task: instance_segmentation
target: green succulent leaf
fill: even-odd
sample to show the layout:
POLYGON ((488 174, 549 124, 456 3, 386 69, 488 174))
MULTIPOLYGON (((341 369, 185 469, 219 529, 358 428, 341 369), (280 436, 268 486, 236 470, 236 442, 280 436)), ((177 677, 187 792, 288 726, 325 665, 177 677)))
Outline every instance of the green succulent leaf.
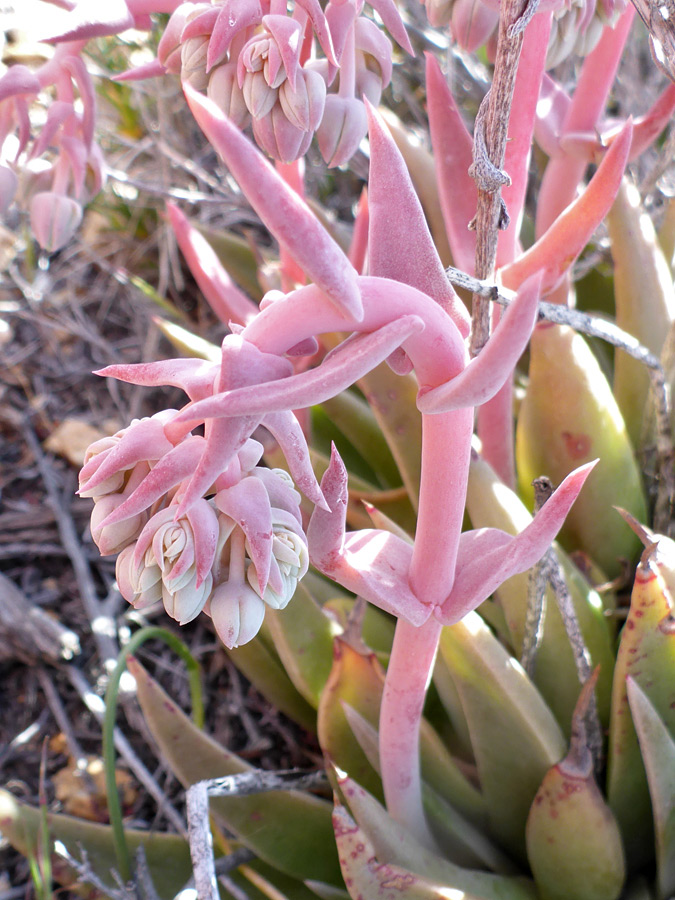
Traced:
POLYGON ((384 679, 384 675, 374 653, 362 652, 340 637, 336 637, 333 646, 333 664, 329 678, 322 695, 318 711, 318 733, 320 745, 326 757, 333 765, 346 772, 354 779, 382 799, 382 786, 379 776, 361 747, 353 732, 345 713, 345 705, 356 709, 367 722, 374 726, 378 722, 384 679))
POLYGON ((339 626, 324 613, 301 581, 297 587, 292 602, 282 611, 268 610, 266 614, 268 628, 286 673, 300 694, 312 707, 317 708, 331 670, 331 661, 334 635, 339 626))
MULTIPOLYGON (((564 733, 568 736, 572 715, 580 690, 572 648, 552 590, 548 588, 546 594, 546 610, 541 644, 538 648, 532 679, 554 714, 564 733)), ((560 548, 555 548, 562 565, 581 632, 593 667, 601 666, 596 695, 602 724, 608 726, 613 671, 615 659, 612 643, 611 627, 605 614, 602 600, 583 575, 560 548)), ((467 507, 474 527, 495 527, 512 534, 518 534, 532 521, 532 517, 518 496, 501 482, 487 462, 475 456, 471 462, 467 500, 467 507)), ((499 587, 496 595, 506 617, 510 644, 518 656, 522 653, 528 602, 528 573, 511 577, 499 587)))
POLYGON ((239 670, 272 705, 309 731, 316 732, 316 716, 315 711, 298 690, 287 674, 277 655, 266 644, 261 634, 251 641, 235 649, 224 649, 228 656, 239 670))
MULTIPOLYGON (((238 797, 217 797, 212 799, 211 808, 238 840, 271 866, 292 877, 301 880, 312 879, 342 886, 331 826, 331 804, 312 795, 291 791, 281 791, 238 797)), ((159 747, 163 759, 183 785, 187 786, 201 780, 256 770, 234 754, 226 750, 194 725, 138 663, 130 661, 129 668, 137 681, 138 699, 147 725, 159 747)))
MULTIPOLYGON (((116 888, 111 872, 116 869, 116 854, 112 830, 109 826, 89 822, 72 817, 46 812, 47 831, 51 842, 51 864, 53 877, 65 887, 73 887, 78 879, 77 873, 65 859, 54 850, 55 841, 61 843, 75 860, 81 861, 84 849, 91 870, 106 884, 116 888)), ((126 829, 126 839, 132 856, 141 845, 144 850, 154 886, 161 900, 172 900, 180 886, 186 883, 192 873, 192 867, 188 844, 180 836, 126 829)), ((0 828, 4 836, 19 852, 28 857, 35 856, 43 817, 42 811, 19 801, 7 791, 0 789, 0 828)), ((77 890, 93 900, 99 893, 92 887, 80 886, 77 890)))
POLYGON ((435 855, 419 844, 415 837, 402 826, 392 820, 374 798, 353 782, 341 779, 341 789, 358 824, 349 816, 344 807, 336 806, 334 813, 334 826, 345 882, 353 898, 388 898, 387 888, 399 890, 403 896, 423 900, 448 898, 448 890, 462 892, 462 900, 534 900, 533 886, 524 880, 463 869, 435 855))
POLYGON ((263 294, 258 277, 259 264, 262 262, 253 251, 250 243, 244 239, 227 231, 218 231, 203 226, 194 220, 192 223, 209 243, 228 273, 245 293, 255 300, 260 300, 263 294))
POLYGON ((536 327, 531 338, 529 381, 518 419, 516 442, 516 455, 520 493, 530 505, 533 498, 532 480, 546 474, 557 486, 575 467, 597 458, 601 459, 569 512, 559 538, 565 549, 583 548, 612 578, 621 573, 621 557, 632 559, 638 552, 636 537, 628 532, 612 507, 619 504, 641 521, 645 518, 646 506, 639 468, 622 417, 607 380, 583 337, 567 327, 544 324, 536 327))
POLYGON ((157 315, 153 320, 161 332, 181 355, 187 357, 204 359, 213 362, 219 362, 221 357, 220 347, 205 339, 200 337, 181 325, 167 321, 157 315))
POLYGON ((627 692, 632 716, 637 732, 647 775, 653 808, 656 840, 658 900, 667 900, 675 895, 675 740, 646 694, 634 679, 627 676, 627 692))
POLYGON ((572 738, 567 756, 547 772, 538 791, 529 814, 526 831, 528 857, 538 891, 543 900, 617 900, 623 887, 626 869, 621 837, 618 825, 595 781, 593 755, 588 745, 586 721, 597 678, 597 671, 584 685, 573 717, 572 738))
MULTIPOLYGON (((607 219, 614 270, 616 324, 659 357, 675 313, 675 291, 668 264, 658 242, 652 221, 642 206, 639 189, 625 176, 607 219)), ((613 390, 634 447, 641 447, 647 433, 644 428, 645 414, 649 409, 650 380, 647 367, 618 349, 615 353, 613 390)))
POLYGON ((494 835, 519 858, 525 858, 525 825, 531 804, 544 775, 565 753, 565 743, 561 729, 540 694, 520 666, 503 647, 477 613, 471 613, 460 622, 442 630, 440 652, 457 688, 468 725, 489 821, 494 835))
POLYGON ((662 573, 651 557, 654 547, 645 551, 636 573, 629 613, 621 635, 614 677, 609 741, 607 791, 610 805, 621 827, 628 861, 633 868, 652 860, 654 849, 651 805, 647 777, 627 695, 627 678, 631 676, 645 694, 671 733, 675 733, 675 632, 671 627, 671 597, 662 573))
POLYGON ((401 485, 401 478, 395 461, 378 425, 374 415, 369 405, 352 391, 345 391, 320 405, 332 423, 340 430, 368 464, 383 489, 401 485))

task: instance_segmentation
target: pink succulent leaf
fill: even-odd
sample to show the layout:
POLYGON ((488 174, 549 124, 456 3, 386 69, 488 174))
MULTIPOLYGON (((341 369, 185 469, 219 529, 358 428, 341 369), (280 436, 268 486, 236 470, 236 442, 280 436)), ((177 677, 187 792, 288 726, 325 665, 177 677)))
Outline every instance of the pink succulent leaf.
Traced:
POLYGON ((380 81, 382 87, 386 87, 391 80, 393 66, 392 61, 392 44, 375 22, 362 16, 358 16, 354 23, 355 48, 373 57, 380 69, 380 81))
POLYGON ((542 150, 551 158, 560 155, 560 141, 571 102, 571 98, 558 82, 553 79, 548 73, 544 73, 542 80, 536 114, 536 119, 534 132, 536 141, 542 150))
POLYGON ((77 86, 83 106, 82 128, 83 138, 87 148, 91 148, 93 142, 96 111, 96 102, 94 85, 84 62, 80 56, 69 56, 63 62, 63 68, 71 74, 77 86))
MULTIPOLYGON (((196 35, 187 35, 183 37, 185 28, 191 17, 196 17, 201 9, 211 9, 215 18, 217 11, 214 7, 206 7, 203 3, 187 2, 182 2, 175 9, 164 28, 157 47, 157 59, 166 69, 174 74, 179 74, 181 67, 181 46, 183 41, 196 35)), ((210 33, 210 27, 207 31, 200 30, 196 33, 200 35, 210 33)))
MULTIPOLYGON (((214 6, 199 2, 182 4, 176 12, 176 16, 180 13, 184 20, 182 26, 177 23, 177 30, 172 35, 175 41, 175 35, 178 34, 177 47, 181 43, 196 37, 208 36, 212 37, 215 26, 219 17, 230 18, 228 14, 232 8, 232 3, 214 6), (185 13, 182 12, 183 7, 187 7, 185 13)), ((219 54, 225 56, 229 48, 229 44, 223 48, 219 54)), ((160 48, 168 29, 168 25, 160 41, 160 48)), ((261 12, 255 24, 259 24, 262 16, 261 12)))
POLYGON ((436 174, 439 196, 449 242, 455 265, 470 274, 474 272, 476 240, 475 231, 469 231, 469 224, 477 213, 477 187, 467 172, 473 161, 473 140, 465 125, 458 107, 437 61, 431 54, 427 54, 426 70, 427 92, 427 103, 432 147, 436 163, 436 174))
POLYGON ((411 315, 397 319, 374 332, 356 336, 345 341, 329 354, 318 367, 289 377, 221 393, 197 402, 176 418, 181 422, 181 416, 203 419, 237 416, 248 414, 262 415, 286 409, 301 409, 323 402, 347 388, 385 359, 398 346, 413 334, 424 330, 424 322, 419 316, 411 315))
POLYGON ((311 561, 322 571, 327 567, 336 565, 344 543, 346 527, 346 519, 348 499, 348 478, 345 466, 334 444, 332 444, 329 465, 321 479, 321 489, 325 502, 321 507, 314 510, 308 526, 307 533, 311 561))
POLYGON ((0 80, 0 102, 17 95, 36 94, 42 89, 41 84, 37 77, 25 66, 21 64, 17 64, 10 67, 0 80))
POLYGON ((169 385, 181 388, 192 400, 201 399, 212 394, 219 375, 219 364, 197 359, 171 359, 148 363, 130 364, 114 364, 94 373, 104 377, 112 377, 128 383, 144 386, 160 386, 169 385))
POLYGON ((269 496, 262 481, 253 475, 243 479, 234 485, 216 494, 215 502, 218 509, 237 523, 245 533, 251 558, 256 570, 257 580, 261 595, 265 592, 269 577, 272 552, 272 517, 269 496))
POLYGON ((285 378, 293 372, 293 367, 290 361, 276 354, 263 352, 253 343, 238 335, 228 335, 222 340, 220 376, 218 383, 219 391, 285 378))
MULTIPOLYGON (((262 23, 272 36, 279 50, 280 62, 284 69, 293 90, 296 89, 298 71, 300 66, 300 56, 303 38, 303 27, 297 20, 291 19, 284 15, 265 15, 262 23)), ((276 72, 270 71, 271 80, 275 80, 276 72)))
POLYGON ((496 266, 500 267, 507 262, 511 262, 521 251, 519 240, 528 181, 531 147, 541 82, 545 70, 547 50, 551 28, 551 13, 541 14, 534 17, 525 31, 522 49, 518 65, 508 129, 509 139, 506 144, 503 168, 511 180, 502 190, 502 196, 511 220, 509 227, 499 233, 496 266))
POLYGON ((46 120, 31 148, 29 159, 38 158, 49 148, 61 126, 72 116, 75 114, 73 104, 65 101, 55 100, 50 106, 48 111, 46 120))
POLYGON ((257 313, 259 308, 234 283, 220 262, 215 252, 209 243, 174 204, 168 203, 167 208, 169 219, 180 248, 199 287, 215 313, 222 322, 234 321, 246 325, 257 313))
POLYGON ((360 274, 366 274, 366 263, 368 247, 369 215, 368 197, 367 188, 364 187, 358 202, 349 252, 349 258, 357 272, 360 274))
POLYGON ((319 349, 319 344, 316 338, 310 337, 311 338, 306 338, 289 348, 286 354, 290 357, 306 357, 315 355, 319 349))
POLYGON ((87 147, 79 137, 64 135, 61 139, 61 146, 62 152, 61 161, 67 160, 70 165, 73 181, 73 199, 81 200, 86 173, 87 159, 88 154, 87 147))
POLYGON ((395 0, 368 0, 369 4, 378 13, 382 20, 386 29, 389 33, 399 45, 403 49, 413 57, 415 54, 409 39, 395 0))
POLYGON ((342 57, 347 39, 356 20, 357 16, 357 11, 354 4, 349 2, 339 3, 330 2, 327 6, 326 15, 335 49, 336 57, 339 63, 342 57))
POLYGON ((314 510, 307 531, 311 562, 322 573, 385 611, 401 616, 415 625, 421 625, 430 615, 432 608, 420 602, 411 591, 408 580, 408 571, 412 557, 412 549, 409 544, 387 531, 365 530, 345 535, 345 529, 348 495, 346 470, 334 446, 329 466, 322 479, 321 488, 331 511, 318 508, 314 510))
POLYGON ((31 125, 27 102, 25 96, 19 96, 14 99, 15 112, 18 124, 18 136, 19 140, 17 152, 13 160, 18 161, 20 154, 24 151, 27 146, 31 136, 31 125))
POLYGON ((191 475, 195 470, 205 450, 206 442, 202 436, 191 436, 162 457, 141 483, 122 505, 115 510, 102 524, 105 526, 117 523, 142 512, 191 475))
POLYGON ((125 0, 79 0, 72 10, 58 16, 58 21, 63 23, 56 31, 41 36, 39 40, 46 40, 52 43, 60 43, 68 41, 88 39, 117 34, 135 26, 134 16, 130 11, 125 0))
POLYGON ((297 0, 298 6, 304 10, 309 16, 316 37, 329 63, 335 66, 339 65, 334 47, 332 35, 332 30, 328 25, 325 15, 319 0, 297 0))
MULTIPOLYGON (((633 5, 629 4, 614 28, 604 27, 599 43, 583 62, 563 127, 563 133, 589 134, 596 131, 605 109, 608 95, 612 86, 635 11, 633 5)), ((537 237, 542 236, 558 215, 574 201, 578 186, 582 179, 590 159, 571 157, 564 154, 551 160, 543 177, 538 200, 535 232, 537 237)))
POLYGON ((361 320, 363 312, 355 271, 338 245, 329 235, 297 193, 284 182, 245 136, 225 118, 217 106, 187 86, 185 90, 191 109, 204 133, 222 157, 263 222, 292 255, 316 284, 324 290, 339 310, 347 316, 361 320))
POLYGON ((149 62, 135 67, 124 72, 113 75, 111 80, 119 82, 137 81, 155 77, 160 77, 166 75, 168 70, 157 60, 153 60, 149 62))
POLYGON ((195 536, 195 563, 197 578, 197 587, 201 586, 211 569, 214 560, 219 530, 216 514, 206 500, 196 504, 188 511, 187 516, 195 536))
POLYGON ((215 65, 224 58, 230 47, 233 39, 241 31, 252 26, 259 25, 262 20, 263 11, 259 0, 228 0, 223 5, 213 27, 207 55, 207 73, 215 65))
POLYGON ((508 578, 525 571, 535 564, 549 548, 586 479, 598 460, 577 468, 568 475, 527 527, 515 537, 491 528, 465 532, 461 535, 455 579, 451 593, 435 614, 444 625, 453 624, 474 609, 508 578))
POLYGON ((400 347, 394 350, 386 360, 387 363, 394 373, 403 376, 410 374, 414 368, 413 363, 408 354, 400 347))
POLYGON ((259 423, 258 417, 244 416, 238 418, 209 422, 209 431, 203 451, 196 468, 192 469, 192 475, 182 495, 176 515, 183 515, 210 490, 219 476, 223 473, 259 423))
POLYGON ((432 607, 421 602, 411 590, 408 577, 408 572, 412 557, 412 549, 407 542, 387 531, 371 530, 367 529, 347 534, 340 556, 331 566, 322 568, 318 563, 314 563, 323 573, 357 595, 361 596, 384 611, 404 619, 414 626, 421 626, 431 615, 432 607))
POLYGON ((424 414, 446 412, 463 407, 480 406, 495 396, 512 373, 519 358, 526 348, 532 331, 536 323, 542 276, 538 273, 523 283, 516 298, 502 317, 494 333, 478 356, 473 358, 462 372, 449 382, 429 390, 422 389, 418 395, 417 406, 424 414))
POLYGON ((263 445, 255 439, 249 438, 245 443, 237 455, 240 466, 242 472, 247 473, 258 465, 263 455, 264 451, 263 445))
POLYGON ((452 6, 451 31, 453 37, 462 48, 470 52, 474 51, 485 43, 495 29, 499 19, 499 11, 488 6, 480 0, 457 0, 452 6))
POLYGON ((326 511, 328 507, 313 470, 305 436, 296 417, 292 411, 286 410, 265 415, 261 424, 270 432, 277 442, 288 464, 291 475, 298 489, 313 503, 326 511))
POLYGON ((156 14, 172 14, 181 4, 181 0, 125 0, 126 3, 131 13, 138 18, 155 13, 156 14))
MULTIPOLYGON (((645 115, 633 120, 633 137, 629 157, 629 161, 635 160, 657 139, 672 118, 675 107, 675 84, 670 84, 659 97, 645 115)), ((620 133, 620 126, 609 132, 602 132, 603 145, 611 145, 620 133)))
POLYGON ((88 461, 80 472, 80 496, 85 496, 113 475, 130 468, 139 462, 158 460, 173 449, 173 444, 167 440, 164 434, 162 418, 153 417, 137 421, 129 426, 119 440, 105 455, 97 454, 88 461))
POLYGON ((289 511, 296 524, 302 526, 302 521, 299 506, 300 496, 293 486, 291 477, 285 471, 277 469, 270 469, 264 466, 260 466, 253 469, 252 474, 259 479, 265 487, 272 507, 285 511, 289 511))
POLYGON ((463 337, 467 337, 470 329, 470 318, 465 306, 450 285, 430 234, 426 219, 405 163, 392 137, 381 118, 371 105, 367 103, 371 155, 369 186, 369 271, 371 275, 386 277, 413 286, 434 299, 447 311, 463 337))
POLYGON ((597 227, 605 217, 615 199, 628 159, 632 136, 632 124, 629 120, 605 155, 596 172, 583 193, 565 210, 557 218, 542 237, 517 260, 501 269, 501 279, 504 285, 512 289, 518 289, 527 278, 539 271, 543 271, 542 294, 553 289, 581 252, 597 227))

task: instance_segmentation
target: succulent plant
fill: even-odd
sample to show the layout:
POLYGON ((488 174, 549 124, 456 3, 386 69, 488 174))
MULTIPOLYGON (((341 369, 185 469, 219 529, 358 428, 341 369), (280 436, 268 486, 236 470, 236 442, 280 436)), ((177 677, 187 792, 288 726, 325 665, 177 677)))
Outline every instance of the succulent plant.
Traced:
MULTIPOLYGON (((221 853, 243 845, 256 856, 235 874, 249 897, 457 900, 671 900, 675 892, 675 543, 646 529, 650 496, 639 453, 653 445, 672 467, 647 379, 618 355, 630 350, 663 376, 654 356, 673 341, 672 274, 651 230, 643 227, 625 167, 660 131, 674 96, 633 124, 607 122, 603 110, 633 13, 627 9, 584 62, 574 97, 546 81, 544 51, 530 35, 549 35, 552 3, 525 36, 512 116, 514 139, 505 150, 506 194, 514 223, 524 215, 531 134, 552 157, 540 188, 535 242, 523 252, 513 231, 496 248, 496 281, 509 304, 480 353, 469 356, 470 316, 448 280, 440 254, 451 253, 477 295, 486 285, 472 276, 477 238, 466 228, 480 200, 480 150, 473 149, 478 191, 467 172, 473 144, 436 61, 428 62, 427 87, 438 190, 427 187, 434 162, 369 107, 370 184, 359 206, 348 255, 300 197, 298 167, 271 167, 217 105, 185 86, 196 120, 279 245, 279 288, 251 298, 233 282, 255 282, 255 261, 235 239, 204 236, 174 207, 169 222, 202 291, 229 331, 219 349, 166 322, 163 331, 196 358, 107 368, 101 374, 140 385, 174 385, 188 394, 185 406, 137 422, 89 450, 80 491, 96 500, 93 534, 104 553, 120 552, 117 576, 122 594, 139 609, 158 600, 178 622, 208 614, 231 659, 268 700, 316 737, 324 757, 327 783, 315 794, 287 788, 214 798, 211 806, 221 853), (573 289, 570 267, 609 212, 617 324, 635 337, 619 336, 613 386, 565 303, 573 289), (644 542, 624 623, 617 626, 615 581, 637 558, 644 542), (529 342, 528 375, 514 430, 512 374, 529 342), (558 487, 544 503, 534 503, 531 481, 543 475, 558 487), (536 324, 540 299, 557 302, 547 322, 536 324), (535 117, 539 95, 550 98, 548 116, 535 117), (599 165, 580 191, 589 162, 599 165), (631 268, 640 266, 649 297, 631 268), (474 409, 481 441, 473 439, 474 409)), ((142 713, 164 761, 185 787, 210 779, 262 774, 205 734, 131 658, 142 713)), ((286 71, 281 72, 282 29, 277 35, 251 38, 243 94, 253 115, 270 115, 286 71), (278 84, 266 70, 277 57, 278 84)), ((51 815, 47 827, 71 855, 62 866, 72 873, 76 842, 106 845, 93 869, 107 882, 111 837, 51 815)), ((3 831, 25 849, 40 825, 35 813, 1 794, 3 831)), ((212 5, 205 3, 208 43, 173 12, 185 40, 201 40, 199 66, 219 43, 212 5)), ((306 0, 327 57, 333 52, 323 26, 353 34, 355 14, 340 28, 306 0)), ((337 164, 355 141, 345 125, 325 156, 337 164)), ((368 34, 363 32, 361 75, 368 66, 368 34)), ((396 7, 378 0, 382 19, 396 7)), ((668 490, 667 468, 655 490, 668 490)), ((328 101, 362 102, 341 93, 328 101)), ((157 879, 160 897, 174 894, 157 879)))

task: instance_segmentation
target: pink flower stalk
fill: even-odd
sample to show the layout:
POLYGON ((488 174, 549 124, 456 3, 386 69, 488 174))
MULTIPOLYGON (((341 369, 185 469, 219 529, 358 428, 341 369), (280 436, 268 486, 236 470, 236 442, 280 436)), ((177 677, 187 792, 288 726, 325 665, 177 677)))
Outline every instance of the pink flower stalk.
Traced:
MULTIPOLYGON (((423 452, 418 525, 413 548, 390 533, 375 529, 345 534, 346 472, 335 454, 321 484, 326 503, 315 510, 308 533, 311 558, 319 570, 399 618, 383 702, 380 732, 382 768, 386 799, 393 815, 426 835, 419 778, 418 734, 423 698, 441 627, 476 607, 506 577, 527 568, 546 550, 587 475, 589 466, 572 474, 525 532, 514 539, 496 530, 461 536, 474 406, 486 401, 501 387, 526 344, 535 320, 540 278, 526 283, 479 358, 469 363, 465 339, 468 333, 467 315, 446 280, 401 156, 373 112, 370 119, 371 173, 369 200, 369 276, 350 276, 360 298, 358 315, 321 289, 327 259, 338 260, 340 251, 325 243, 325 233, 306 206, 295 204, 293 221, 283 214, 289 197, 286 185, 214 106, 190 90, 186 93, 196 118, 256 208, 288 251, 300 254, 312 283, 261 305, 261 311, 237 337, 267 357, 283 358, 290 348, 313 336, 337 330, 354 332, 313 371, 252 379, 187 405, 176 417, 169 433, 201 423, 223 423, 220 441, 248 417, 249 426, 290 409, 320 402, 344 389, 396 350, 397 370, 414 368, 420 385, 419 404, 423 414, 423 452), (316 252, 305 253, 309 241, 316 252)), ((201 477, 198 471, 185 488, 183 508, 187 510, 214 472, 208 466, 201 477)))

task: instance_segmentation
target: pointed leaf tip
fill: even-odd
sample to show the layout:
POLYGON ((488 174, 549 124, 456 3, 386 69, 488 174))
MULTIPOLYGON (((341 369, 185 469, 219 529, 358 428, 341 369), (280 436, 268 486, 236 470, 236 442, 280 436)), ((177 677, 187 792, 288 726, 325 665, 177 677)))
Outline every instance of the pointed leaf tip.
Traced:
POLYGON ((357 322, 363 320, 363 308, 355 270, 342 250, 323 227, 302 199, 279 175, 247 138, 225 116, 215 104, 185 83, 184 89, 189 106, 203 132, 225 162, 249 201, 264 223, 310 277, 327 295, 345 317, 357 322))

